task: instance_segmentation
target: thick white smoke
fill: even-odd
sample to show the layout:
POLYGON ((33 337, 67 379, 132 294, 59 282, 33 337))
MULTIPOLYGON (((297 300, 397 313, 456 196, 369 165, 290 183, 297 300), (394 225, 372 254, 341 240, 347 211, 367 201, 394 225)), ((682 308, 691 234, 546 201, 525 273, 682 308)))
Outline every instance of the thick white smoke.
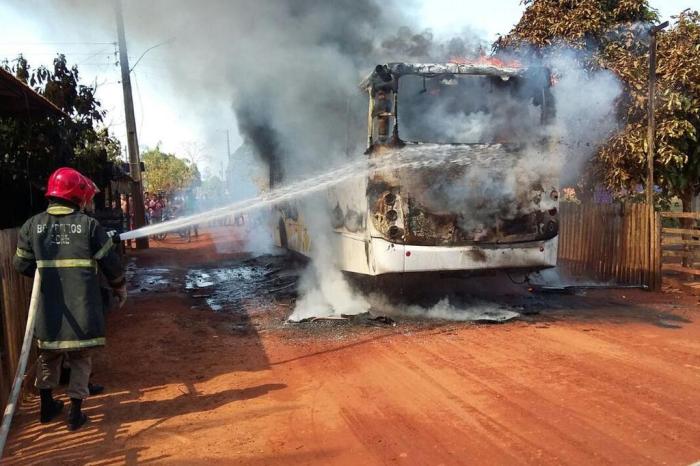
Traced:
POLYGON ((337 262, 337 250, 334 243, 335 236, 330 227, 330 221, 327 214, 327 204, 323 195, 317 195, 307 199, 301 212, 309 232, 313 237, 311 248, 312 261, 301 277, 299 288, 299 295, 293 314, 288 318, 292 321, 299 321, 310 317, 352 315, 368 312, 370 305, 366 298, 352 289, 350 284, 343 275, 337 262))

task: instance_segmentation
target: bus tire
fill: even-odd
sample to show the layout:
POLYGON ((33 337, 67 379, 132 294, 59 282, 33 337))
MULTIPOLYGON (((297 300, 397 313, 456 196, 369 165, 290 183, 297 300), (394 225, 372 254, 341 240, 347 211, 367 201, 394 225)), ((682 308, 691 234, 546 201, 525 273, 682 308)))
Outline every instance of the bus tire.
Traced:
POLYGON ((280 246, 283 248, 288 249, 288 242, 284 220, 281 217, 279 220, 278 227, 280 242, 280 246))

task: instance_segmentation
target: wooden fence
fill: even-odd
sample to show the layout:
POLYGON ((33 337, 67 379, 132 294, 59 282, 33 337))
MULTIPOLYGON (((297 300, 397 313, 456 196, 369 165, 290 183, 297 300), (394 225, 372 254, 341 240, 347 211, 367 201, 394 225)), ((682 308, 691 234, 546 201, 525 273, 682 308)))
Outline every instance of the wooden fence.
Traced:
POLYGON ((574 277, 588 279, 606 283, 646 286, 652 289, 660 289, 661 279, 659 271, 660 257, 658 245, 659 223, 657 216, 652 214, 645 204, 589 204, 561 203, 558 263, 564 272, 574 277), (648 219, 651 214, 653 223, 648 219))
POLYGON ((0 230, 0 370, 0 408, 5 406, 15 373, 24 336, 28 306, 31 293, 32 281, 16 273, 11 262, 16 250, 17 229, 0 230))
POLYGON ((658 215, 662 218, 661 238, 662 272, 664 277, 677 278, 689 284, 700 284, 700 213, 694 212, 663 212, 658 215))

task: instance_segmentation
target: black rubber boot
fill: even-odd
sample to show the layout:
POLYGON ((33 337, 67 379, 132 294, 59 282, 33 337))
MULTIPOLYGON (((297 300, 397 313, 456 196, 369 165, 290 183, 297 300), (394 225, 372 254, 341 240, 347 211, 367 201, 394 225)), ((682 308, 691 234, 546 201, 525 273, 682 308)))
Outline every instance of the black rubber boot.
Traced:
POLYGON ((82 399, 71 398, 71 406, 68 419, 68 430, 73 431, 80 429, 88 420, 88 416, 81 411, 82 399))
POLYGON ((41 406, 40 411, 40 423, 46 423, 51 422, 62 410, 64 405, 63 401, 53 399, 51 389, 40 389, 41 406))
POLYGON ((88 384, 89 394, 92 396, 100 394, 104 391, 104 386, 96 383, 89 382, 88 384))

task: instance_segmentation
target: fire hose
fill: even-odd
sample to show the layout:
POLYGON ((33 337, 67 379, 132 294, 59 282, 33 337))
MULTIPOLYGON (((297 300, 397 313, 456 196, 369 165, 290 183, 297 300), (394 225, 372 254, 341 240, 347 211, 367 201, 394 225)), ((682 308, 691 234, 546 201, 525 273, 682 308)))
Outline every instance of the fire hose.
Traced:
POLYGON ((40 299, 41 277, 40 271, 38 268, 35 273, 34 278, 25 333, 24 339, 16 372, 13 384, 4 413, 0 427, 0 458, 1 460, 9 432, 11 423, 15 412, 19 395, 23 381, 34 332, 34 324, 40 299))

